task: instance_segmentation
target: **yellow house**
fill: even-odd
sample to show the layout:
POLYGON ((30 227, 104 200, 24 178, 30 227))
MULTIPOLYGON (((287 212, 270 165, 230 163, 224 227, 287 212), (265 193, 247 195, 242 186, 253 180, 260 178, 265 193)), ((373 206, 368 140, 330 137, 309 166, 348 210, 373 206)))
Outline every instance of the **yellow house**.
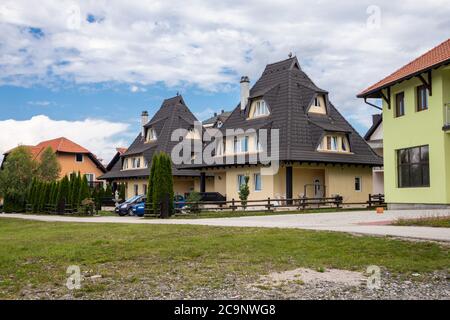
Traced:
POLYGON ((227 200, 239 199, 239 187, 244 182, 245 176, 249 176, 250 200, 273 199, 296 199, 304 196, 315 198, 341 195, 344 202, 365 202, 372 191, 372 167, 382 165, 382 160, 369 146, 336 109, 328 99, 328 92, 317 87, 301 69, 296 56, 286 60, 267 65, 261 76, 250 90, 249 77, 241 77, 241 102, 232 112, 219 130, 222 135, 216 142, 215 159, 220 160, 211 164, 187 165, 189 169, 197 168, 204 174, 214 175, 213 190, 226 196, 227 200), (273 167, 276 161, 279 166, 278 170, 271 171, 267 169, 267 163, 262 161, 262 155, 272 156, 278 151, 277 159, 270 162, 273 167), (261 141, 263 128, 268 132, 268 142, 261 141), (276 130, 278 135, 278 140, 271 140, 276 130), (236 132, 230 135, 228 131, 236 132))
MULTIPOLYGON (((157 152, 164 152, 170 155, 173 148, 177 142, 171 140, 172 132, 177 129, 184 129, 188 130, 192 128, 197 120, 187 107, 181 95, 164 100, 160 108, 155 114, 149 122, 148 119, 148 112, 144 111, 141 116, 141 131, 127 150, 120 154, 118 159, 100 179, 106 180, 112 184, 114 191, 119 183, 124 183, 126 187, 126 197, 127 199, 136 195, 142 195, 147 193, 148 181, 151 163, 153 155, 157 152)), ((174 182, 174 190, 175 194, 184 195, 194 190, 199 191, 201 188, 201 175, 198 171, 190 170, 179 170, 178 166, 173 165, 172 170, 174 182)), ((212 191, 213 181, 212 177, 204 177, 203 181, 205 185, 202 189, 208 191, 212 191)), ((192 138, 200 139, 200 136, 192 138)))

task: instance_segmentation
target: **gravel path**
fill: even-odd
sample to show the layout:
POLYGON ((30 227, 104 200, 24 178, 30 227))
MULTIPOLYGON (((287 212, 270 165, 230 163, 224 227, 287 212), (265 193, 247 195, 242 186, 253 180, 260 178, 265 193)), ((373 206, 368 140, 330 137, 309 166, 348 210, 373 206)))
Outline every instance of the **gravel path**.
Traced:
POLYGON ((117 216, 99 217, 76 217, 21 214, 0 214, 0 218, 17 218, 44 221, 103 223, 161 224, 179 224, 240 227, 298 228, 303 229, 335 231, 371 235, 400 237, 408 239, 417 239, 450 242, 450 228, 444 228, 385 225, 399 218, 414 218, 432 216, 450 216, 450 210, 443 209, 441 210, 394 210, 386 211, 382 214, 377 214, 373 211, 349 211, 325 213, 301 214, 295 214, 222 218, 192 219, 149 219, 134 217, 121 217, 117 216))

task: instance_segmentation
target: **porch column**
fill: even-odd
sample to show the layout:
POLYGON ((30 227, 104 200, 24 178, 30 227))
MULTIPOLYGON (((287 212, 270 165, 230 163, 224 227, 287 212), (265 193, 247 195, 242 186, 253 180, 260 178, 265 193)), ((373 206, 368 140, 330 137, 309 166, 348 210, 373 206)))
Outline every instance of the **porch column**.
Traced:
MULTIPOLYGON (((286 166, 286 198, 288 199, 292 199, 293 197, 293 170, 292 166, 286 166)), ((286 204, 290 205, 292 204, 292 200, 290 200, 286 202, 288 203, 286 204)))
POLYGON ((203 193, 205 192, 206 188, 206 177, 205 172, 201 172, 200 175, 200 192, 203 193))

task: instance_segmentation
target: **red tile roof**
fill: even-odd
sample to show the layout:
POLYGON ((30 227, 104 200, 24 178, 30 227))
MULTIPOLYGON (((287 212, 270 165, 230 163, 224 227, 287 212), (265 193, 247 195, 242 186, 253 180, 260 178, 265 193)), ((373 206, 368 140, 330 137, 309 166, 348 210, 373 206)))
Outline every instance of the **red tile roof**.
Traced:
POLYGON ((417 74, 427 71, 427 70, 445 63, 450 62, 450 39, 447 40, 422 55, 399 69, 390 75, 359 93, 357 97, 365 97, 404 79, 417 74))
MULTIPOLYGON (((50 147, 56 152, 74 153, 78 153, 89 154, 90 151, 68 139, 63 137, 58 138, 41 142, 35 146, 25 146, 29 149, 32 154, 34 159, 38 158, 43 151, 48 147, 50 147)), ((13 149, 6 152, 5 155, 10 153, 13 149)))

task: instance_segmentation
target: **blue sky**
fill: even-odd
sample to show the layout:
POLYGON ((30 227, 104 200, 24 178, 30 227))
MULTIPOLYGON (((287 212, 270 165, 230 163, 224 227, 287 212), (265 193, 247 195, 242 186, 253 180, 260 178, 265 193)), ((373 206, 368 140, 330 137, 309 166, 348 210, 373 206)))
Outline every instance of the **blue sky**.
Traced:
POLYGON ((260 75, 266 64, 287 58, 289 51, 297 56, 303 69, 319 87, 329 91, 331 101, 361 134, 370 126, 371 115, 377 111, 355 97, 357 93, 449 37, 450 23, 450 7, 445 0, 416 1, 412 0, 397 2, 381 0, 374 4, 369 0, 338 2, 327 0, 286 0, 281 3, 251 0, 245 1, 226 0, 219 2, 197 0, 188 4, 180 0, 171 2, 156 0, 103 1, 43 0, 31 7, 27 0, 2 0, 0 7, 0 154, 18 144, 30 144, 64 135, 88 148, 107 161, 112 156, 115 147, 128 146, 139 130, 139 114, 144 110, 154 113, 163 100, 180 92, 191 109, 201 120, 222 109, 229 110, 237 105, 239 98, 239 80, 241 75, 248 75, 253 83, 260 75))

